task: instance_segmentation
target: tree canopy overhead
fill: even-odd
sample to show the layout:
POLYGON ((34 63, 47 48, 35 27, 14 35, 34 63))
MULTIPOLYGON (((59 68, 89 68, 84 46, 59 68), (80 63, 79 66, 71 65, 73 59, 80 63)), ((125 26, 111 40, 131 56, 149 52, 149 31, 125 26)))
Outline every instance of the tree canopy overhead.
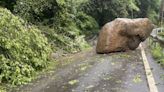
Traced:
POLYGON ((102 26, 103 25, 107 22, 108 22, 114 19, 114 18, 123 17, 133 18, 144 17, 149 17, 153 20, 157 19, 158 10, 159 8, 159 4, 160 0, 89 0, 88 2, 84 3, 84 7, 83 10, 88 14, 95 18, 99 24, 100 25, 102 26))

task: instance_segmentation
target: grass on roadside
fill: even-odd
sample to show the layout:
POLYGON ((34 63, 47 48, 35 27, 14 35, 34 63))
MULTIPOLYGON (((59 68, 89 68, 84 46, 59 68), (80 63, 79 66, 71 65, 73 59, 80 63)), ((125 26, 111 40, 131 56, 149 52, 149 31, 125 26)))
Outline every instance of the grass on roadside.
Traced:
POLYGON ((163 49, 160 45, 159 43, 156 43, 155 47, 154 45, 151 45, 151 52, 152 54, 154 59, 158 61, 157 62, 163 66, 164 66, 164 56, 163 49))

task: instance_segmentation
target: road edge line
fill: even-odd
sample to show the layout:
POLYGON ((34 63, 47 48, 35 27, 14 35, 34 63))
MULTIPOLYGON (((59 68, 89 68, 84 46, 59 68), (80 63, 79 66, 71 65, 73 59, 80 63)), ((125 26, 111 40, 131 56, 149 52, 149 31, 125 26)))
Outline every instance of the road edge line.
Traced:
POLYGON ((152 72, 148 61, 147 58, 145 51, 141 43, 140 46, 140 47, 143 61, 146 74, 146 76, 149 88, 150 92, 158 92, 158 90, 156 86, 155 79, 154 81, 153 73, 152 72))

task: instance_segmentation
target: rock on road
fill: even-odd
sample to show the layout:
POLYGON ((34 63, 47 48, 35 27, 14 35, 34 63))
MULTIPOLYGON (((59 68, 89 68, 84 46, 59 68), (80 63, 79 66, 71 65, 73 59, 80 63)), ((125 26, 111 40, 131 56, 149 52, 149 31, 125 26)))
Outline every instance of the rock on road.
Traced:
MULTIPOLYGON (((134 51, 122 52, 121 52, 109 54, 97 54, 96 55, 94 51, 91 51, 85 55, 78 58, 76 56, 76 61, 69 64, 61 68, 49 75, 45 76, 37 81, 36 80, 33 84, 24 86, 17 90, 19 92, 149 92, 149 89, 147 81, 145 72, 142 58, 140 48, 139 48, 134 51)), ((14 90, 15 91, 11 90, 14 92, 16 91, 14 90)), ((163 91, 158 91, 161 92, 163 91)))

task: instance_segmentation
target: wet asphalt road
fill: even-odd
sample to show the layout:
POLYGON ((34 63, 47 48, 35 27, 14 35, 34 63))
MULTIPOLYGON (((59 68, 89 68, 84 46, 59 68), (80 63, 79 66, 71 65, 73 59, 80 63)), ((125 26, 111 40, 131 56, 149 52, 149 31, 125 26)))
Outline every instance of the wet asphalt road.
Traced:
POLYGON ((158 64, 156 60, 154 60, 151 54, 151 52, 148 47, 149 46, 145 46, 147 43, 148 45, 148 41, 146 41, 143 46, 144 46, 146 54, 148 61, 152 71, 154 79, 155 80, 158 91, 159 92, 164 92, 164 67, 160 67, 162 66, 158 64))
MULTIPOLYGON (((83 57, 76 57, 76 62, 74 62, 57 70, 57 71, 53 72, 49 75, 47 75, 42 78, 35 81, 34 83, 20 88, 18 92, 149 92, 149 88, 147 82, 143 63, 141 54, 140 49, 138 49, 134 51, 123 52, 108 54, 97 54, 96 55, 94 51, 92 51, 85 56, 83 57)), ((15 89, 14 91, 11 92, 15 92, 15 89)), ((158 92, 162 92, 162 89, 161 91, 158 92)))

